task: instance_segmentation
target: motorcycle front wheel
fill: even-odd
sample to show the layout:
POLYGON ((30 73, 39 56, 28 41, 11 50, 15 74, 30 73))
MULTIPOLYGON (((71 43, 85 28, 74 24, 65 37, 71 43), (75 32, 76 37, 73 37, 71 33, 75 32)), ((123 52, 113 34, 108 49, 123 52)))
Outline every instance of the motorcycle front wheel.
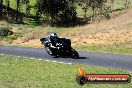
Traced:
POLYGON ((75 49, 71 48, 70 52, 71 51, 70 53, 72 58, 77 59, 79 58, 79 54, 78 53, 75 49))

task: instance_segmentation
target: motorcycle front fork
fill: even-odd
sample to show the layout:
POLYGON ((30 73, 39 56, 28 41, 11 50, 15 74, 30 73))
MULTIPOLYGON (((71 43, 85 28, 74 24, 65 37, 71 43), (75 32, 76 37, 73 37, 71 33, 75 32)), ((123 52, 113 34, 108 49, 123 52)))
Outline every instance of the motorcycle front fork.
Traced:
POLYGON ((53 54, 51 50, 49 49, 51 48, 46 47, 46 50, 50 56, 51 55, 53 54))

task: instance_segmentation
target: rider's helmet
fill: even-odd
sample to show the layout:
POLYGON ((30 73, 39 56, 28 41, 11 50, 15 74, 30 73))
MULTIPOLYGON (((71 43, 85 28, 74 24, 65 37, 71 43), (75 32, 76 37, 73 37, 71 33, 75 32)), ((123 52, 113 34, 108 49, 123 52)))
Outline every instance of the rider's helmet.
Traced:
POLYGON ((48 36, 51 38, 57 38, 57 34, 53 32, 48 36))

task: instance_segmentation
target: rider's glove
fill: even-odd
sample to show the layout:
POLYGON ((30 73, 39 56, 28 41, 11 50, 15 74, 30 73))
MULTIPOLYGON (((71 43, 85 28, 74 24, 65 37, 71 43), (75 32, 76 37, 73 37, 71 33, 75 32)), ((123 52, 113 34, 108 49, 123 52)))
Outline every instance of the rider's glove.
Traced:
POLYGON ((57 48, 51 44, 50 47, 53 48, 57 48))

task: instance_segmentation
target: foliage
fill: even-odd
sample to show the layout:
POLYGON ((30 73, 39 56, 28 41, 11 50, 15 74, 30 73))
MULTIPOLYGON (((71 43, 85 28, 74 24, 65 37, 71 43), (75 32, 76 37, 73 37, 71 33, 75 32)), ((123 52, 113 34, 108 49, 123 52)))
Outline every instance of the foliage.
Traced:
MULTIPOLYGON (((86 17, 86 14, 88 9, 91 8, 93 10, 93 16, 95 16, 97 13, 103 13, 99 11, 102 11, 102 8, 104 8, 104 4, 106 1, 105 0, 78 0, 78 2, 77 2, 79 6, 81 6, 84 11, 84 17, 86 17)), ((105 10, 103 9, 103 10, 105 10)), ((98 15, 99 15, 99 14, 98 15)))
POLYGON ((43 22, 43 23, 47 25, 47 23, 51 23, 51 21, 54 25, 54 22, 58 21, 58 24, 63 23, 61 22, 68 24, 66 23, 71 23, 72 25, 72 21, 75 22, 76 15, 80 16, 81 13, 81 17, 83 14, 85 18, 87 15, 94 19, 94 18, 98 17, 103 18, 101 17, 105 17, 109 18, 110 16, 110 12, 112 12, 112 10, 121 9, 126 9, 131 5, 131 0, 0 0, 0 20, 6 20, 11 23, 19 23, 23 24, 25 23, 29 24, 38 25, 43 22), (30 23, 29 19, 34 19, 34 23, 30 23), (81 8, 77 8, 77 12, 79 13, 76 13, 76 8, 78 5, 82 7, 81 8), (81 12, 78 12, 78 9, 80 9, 81 12), (111 10, 109 13, 109 9, 111 10))
POLYGON ((10 40, 16 40, 17 38, 17 36, 13 35, 9 36, 7 36, 7 39, 10 40))
POLYGON ((36 5, 38 9, 38 11, 42 14, 49 16, 49 19, 56 20, 68 20, 66 19, 70 20, 76 17, 76 13, 75 8, 73 5, 69 4, 70 3, 66 0, 38 0, 37 4, 36 5))
POLYGON ((9 30, 12 28, 8 28, 2 27, 0 29, 0 36, 6 36, 14 34, 13 33, 13 32, 9 30))
POLYGON ((110 18, 111 7, 109 6, 104 5, 100 11, 100 15, 103 17, 110 18))

